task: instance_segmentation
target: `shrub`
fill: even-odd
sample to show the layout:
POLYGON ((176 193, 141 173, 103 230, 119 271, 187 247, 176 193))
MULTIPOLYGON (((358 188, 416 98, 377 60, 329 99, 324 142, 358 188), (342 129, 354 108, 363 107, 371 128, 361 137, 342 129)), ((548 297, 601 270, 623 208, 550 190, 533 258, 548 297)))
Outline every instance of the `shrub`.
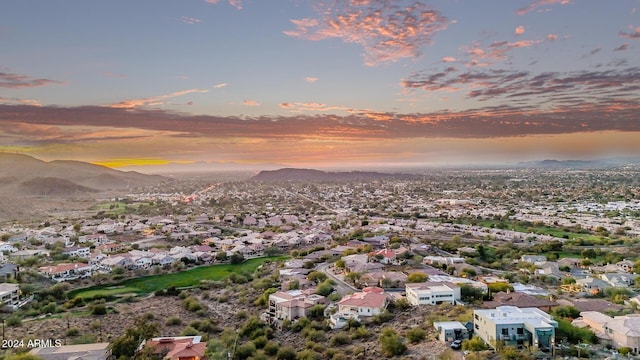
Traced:
POLYGON ((391 328, 384 328, 379 339, 381 347, 381 353, 387 357, 391 357, 404 354, 408 350, 402 338, 391 328))
POLYGON ((348 335, 343 332, 340 332, 332 337, 329 342, 330 347, 331 346, 339 346, 349 344, 351 343, 351 339, 348 335))
POLYGON ((292 347, 286 346, 288 347, 283 347, 278 350, 276 357, 277 360, 296 360, 297 356, 296 352, 292 347))
POLYGON ((426 338, 426 332, 422 328, 416 327, 407 331, 406 336, 409 341, 414 344, 418 343, 426 338))
POLYGON ((171 316, 173 317, 168 318, 166 322, 166 325, 169 326, 177 326, 182 324, 182 320, 179 317, 175 316, 171 316))
POLYGON ((71 327, 66 330, 66 336, 69 337, 75 337, 79 335, 80 334, 80 330, 79 328, 74 326, 75 327, 71 327))

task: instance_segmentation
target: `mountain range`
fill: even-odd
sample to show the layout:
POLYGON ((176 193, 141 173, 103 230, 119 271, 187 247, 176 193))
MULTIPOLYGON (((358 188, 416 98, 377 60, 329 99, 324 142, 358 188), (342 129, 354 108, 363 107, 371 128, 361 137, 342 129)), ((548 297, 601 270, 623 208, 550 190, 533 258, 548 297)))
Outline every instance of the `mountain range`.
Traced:
POLYGON ((320 182, 343 181, 371 180, 376 179, 390 178, 399 179, 405 179, 414 178, 416 175, 403 174, 399 173, 385 173, 365 171, 337 172, 328 172, 310 169, 284 168, 271 171, 262 171, 250 179, 254 181, 276 182, 283 181, 299 181, 320 182))
POLYGON ((167 179, 157 175, 147 175, 132 171, 125 172, 116 170, 106 167, 78 161, 62 160, 57 160, 46 162, 27 155, 0 152, 0 195, 9 196, 18 196, 37 197, 41 196, 64 197, 75 195, 96 193, 113 190, 124 190, 136 187, 154 185, 167 179))

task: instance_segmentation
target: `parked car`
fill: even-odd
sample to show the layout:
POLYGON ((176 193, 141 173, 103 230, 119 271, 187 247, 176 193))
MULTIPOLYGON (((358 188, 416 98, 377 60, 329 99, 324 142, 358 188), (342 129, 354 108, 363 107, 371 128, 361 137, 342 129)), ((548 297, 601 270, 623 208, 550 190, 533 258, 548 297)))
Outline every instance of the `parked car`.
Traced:
POLYGON ((462 345, 462 340, 456 340, 452 342, 450 346, 452 349, 457 350, 461 349, 462 345))

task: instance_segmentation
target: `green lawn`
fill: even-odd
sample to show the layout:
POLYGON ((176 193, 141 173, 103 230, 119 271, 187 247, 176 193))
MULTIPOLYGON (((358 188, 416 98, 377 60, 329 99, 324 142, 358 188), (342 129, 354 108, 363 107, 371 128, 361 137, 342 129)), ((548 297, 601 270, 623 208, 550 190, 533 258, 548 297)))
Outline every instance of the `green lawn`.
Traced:
POLYGON ((154 275, 125 280, 115 284, 98 285, 86 288, 73 290, 68 293, 69 298, 79 297, 84 298, 104 297, 128 294, 144 295, 173 286, 178 288, 194 286, 199 284, 201 280, 223 280, 229 277, 233 273, 239 273, 244 272, 253 273, 260 265, 269 260, 282 260, 288 258, 288 256, 276 256, 272 257, 267 257, 250 259, 240 264, 222 264, 199 267, 177 273, 154 275))

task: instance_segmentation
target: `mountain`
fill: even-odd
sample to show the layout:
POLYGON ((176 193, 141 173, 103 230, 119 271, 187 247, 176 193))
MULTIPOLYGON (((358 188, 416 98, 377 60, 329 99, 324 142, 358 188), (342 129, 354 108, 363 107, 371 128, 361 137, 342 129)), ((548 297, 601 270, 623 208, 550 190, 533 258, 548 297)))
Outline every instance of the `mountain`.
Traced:
POLYGON ((190 173, 234 172, 254 172, 264 170, 275 170, 283 167, 285 165, 272 163, 265 163, 247 164, 232 162, 200 161, 196 162, 183 164, 179 163, 173 163, 162 165, 133 165, 119 168, 123 170, 134 170, 150 174, 167 174, 190 173))
POLYGON ((125 172, 112 169, 106 167, 78 161, 58 160, 46 162, 27 155, 7 153, 0 153, 0 195, 10 196, 48 196, 63 197, 80 194, 87 194, 113 190, 124 190, 136 187, 154 185, 167 179, 156 175, 147 175, 131 171, 125 172))
POLYGON ((250 179, 254 181, 276 182, 279 181, 295 181, 318 182, 345 181, 384 179, 409 179, 415 177, 414 175, 395 173, 384 173, 363 171, 341 172, 328 172, 312 169, 285 168, 271 171, 262 171, 250 179))
POLYGON ((593 169, 614 167, 628 165, 635 165, 640 164, 639 158, 626 158, 621 157, 615 158, 589 160, 558 160, 548 159, 537 161, 522 162, 517 164, 518 167, 535 168, 584 168, 582 169, 589 168, 593 169))

